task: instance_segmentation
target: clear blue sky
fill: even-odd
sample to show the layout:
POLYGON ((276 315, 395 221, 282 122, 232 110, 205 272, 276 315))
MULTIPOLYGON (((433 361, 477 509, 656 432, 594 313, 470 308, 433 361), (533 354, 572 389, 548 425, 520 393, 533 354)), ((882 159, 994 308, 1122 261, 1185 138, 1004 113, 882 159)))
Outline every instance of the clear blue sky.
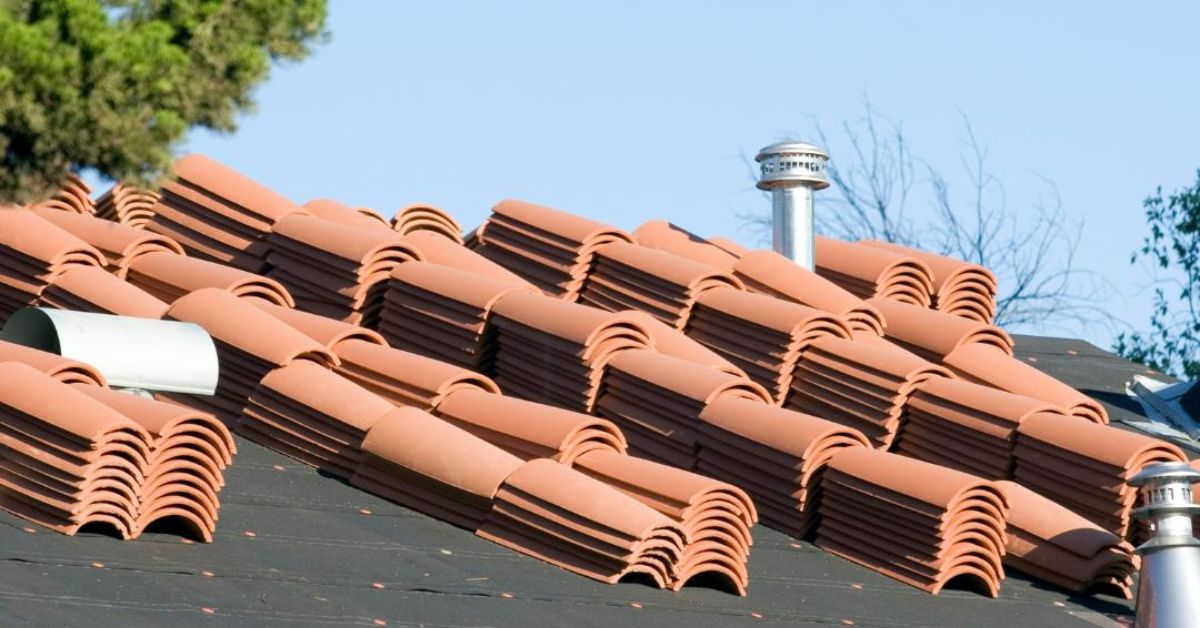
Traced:
MULTIPOLYGON (((195 133, 185 149, 212 155, 300 202, 324 196, 390 213, 404 204, 429 201, 450 210, 468 229, 483 219, 494 202, 513 196, 576 212, 631 229, 649 217, 663 217, 702 234, 725 234, 748 240, 734 213, 766 207, 754 190, 742 158, 773 140, 805 132, 813 115, 829 128, 859 113, 864 92, 878 109, 903 123, 915 152, 957 176, 962 134, 959 112, 967 113, 1007 191, 1009 209, 1025 212, 1042 176, 1056 183, 1068 214, 1087 220, 1079 264, 1109 278, 1117 288, 1107 304, 1115 316, 1142 326, 1148 315, 1147 273, 1127 262, 1145 232, 1140 201, 1158 185, 1171 189, 1191 182, 1200 163, 1200 90, 1196 36, 1200 4, 1193 2, 1130 3, 898 2, 398 2, 333 0, 330 21, 331 39, 303 64, 277 68, 258 94, 258 108, 231 137, 195 133)), ((1074 330, 1094 342, 1109 344, 1110 330, 1074 330)), ((835 136, 829 148, 835 160, 840 147, 835 136)))

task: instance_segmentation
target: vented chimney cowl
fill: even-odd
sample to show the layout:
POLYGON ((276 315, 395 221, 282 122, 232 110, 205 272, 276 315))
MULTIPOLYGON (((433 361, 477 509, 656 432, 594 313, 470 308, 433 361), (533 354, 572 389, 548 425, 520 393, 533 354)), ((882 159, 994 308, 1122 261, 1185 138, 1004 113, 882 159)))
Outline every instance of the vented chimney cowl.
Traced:
POLYGON ((1128 480, 1129 485, 1140 487, 1144 505, 1134 512, 1134 517, 1149 521, 1153 536, 1136 550, 1142 557, 1136 608, 1135 628, 1193 628, 1200 624, 1200 541, 1193 537, 1192 518, 1200 514, 1200 505, 1193 503, 1192 484, 1200 481, 1200 473, 1184 462, 1151 464, 1128 480))
POLYGON ((770 145, 762 149, 756 157, 761 173, 757 186, 763 190, 769 190, 772 195, 772 249, 809 270, 814 270, 813 249, 813 191, 829 187, 826 175, 827 154, 821 149, 809 143, 787 141, 770 145))

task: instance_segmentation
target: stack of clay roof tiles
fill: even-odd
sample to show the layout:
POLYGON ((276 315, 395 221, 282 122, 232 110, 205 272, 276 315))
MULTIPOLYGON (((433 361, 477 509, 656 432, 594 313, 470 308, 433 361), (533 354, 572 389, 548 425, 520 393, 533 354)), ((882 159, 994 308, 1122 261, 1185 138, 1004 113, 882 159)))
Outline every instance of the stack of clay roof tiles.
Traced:
POLYGON ((1131 597, 1134 571, 1133 546, 1119 537, 1053 501, 1019 484, 1009 481, 1002 481, 997 483, 1009 506, 1007 520, 1005 565, 1077 593, 1084 593, 1097 590, 1126 598, 1131 597))
POLYGON ((170 305, 147 292, 98 267, 84 266, 69 269, 56 277, 45 289, 38 304, 59 309, 157 319, 162 317, 170 305))
POLYGON ((1017 429, 1026 419, 1043 414, 1062 415, 1060 410, 1048 403, 981 385, 942 377, 933 377, 920 384, 907 402, 908 418, 899 439, 898 451, 907 455, 990 479, 1000 480, 1012 477, 1017 429))
POLYGON ((245 299, 256 307, 320 343, 332 352, 342 341, 359 340, 380 345, 388 344, 378 332, 359 326, 296 309, 278 305, 273 302, 254 297, 249 297, 245 299))
POLYGON ((0 339, 0 362, 18 362, 30 366, 62 383, 71 384, 80 384, 103 387, 107 384, 102 374, 90 365, 58 355, 0 339))
POLYGON ((623 242, 616 242, 599 248, 596 252, 593 265, 578 301, 584 304, 611 311, 641 310, 678 329, 685 328, 698 297, 711 290, 722 288, 743 289, 742 283, 731 274, 715 270, 706 265, 659 250, 623 242))
POLYGON ((633 234, 635 241, 640 245, 665 251, 707 265, 725 272, 732 272, 738 259, 750 251, 727 240, 715 239, 703 239, 671 223, 660 220, 651 220, 638 227, 633 234))
POLYGON ((1083 420, 1079 418, 1042 414, 1027 418, 1019 427, 1015 452, 1014 480, 1068 508, 1116 535, 1126 539, 1132 530, 1131 513, 1137 499, 1137 489, 1126 484, 1126 480, 1148 465, 1161 462, 1186 461, 1186 455, 1175 445, 1141 434, 1083 420))
POLYGON ((788 301, 731 288, 719 288, 704 293, 697 300, 696 308, 688 323, 687 334, 716 352, 744 371, 752 380, 766 388, 777 403, 782 403, 792 383, 793 371, 803 352, 819 339, 829 337, 849 339, 852 334, 843 320, 836 315, 788 301))
POLYGON ((891 251, 825 237, 814 237, 814 256, 816 272, 863 299, 880 297, 929 308, 933 301, 933 280, 932 273, 928 266, 914 258, 891 251))
POLYGON ((286 286, 302 309, 328 317, 375 328, 382 308, 384 292, 391 272, 401 263, 421 259, 420 253, 406 243, 398 233, 382 229, 362 229, 307 215, 292 215, 277 221, 268 240, 271 248, 268 258, 272 268, 267 275, 286 286))
POLYGON ((995 484, 971 475, 902 456, 861 448, 839 451, 830 462, 823 479, 816 544, 826 550, 935 595, 954 579, 964 577, 965 583, 995 598, 1005 575, 1002 562, 1006 550, 1005 527, 1007 506, 1004 495, 995 484))
POLYGON ((420 230, 405 234, 404 239, 419 251, 423 260, 432 263, 461 270, 516 286, 526 287, 533 291, 540 292, 532 283, 479 253, 437 232, 426 230, 420 230))
POLYGON ((662 588, 670 587, 679 578, 679 566, 687 541, 687 530, 672 519, 611 486, 551 460, 539 459, 524 463, 506 478, 495 495, 494 503, 477 534, 483 538, 550 562, 570 571, 605 582, 614 583, 629 574, 644 574, 662 588))
POLYGON ((695 466, 701 413, 708 404, 720 399, 733 397, 749 399, 765 404, 772 402, 770 396, 762 387, 743 377, 648 350, 620 351, 608 364, 604 384, 604 392, 596 404, 595 413, 612 421, 624 432, 635 455, 690 470, 695 466))
POLYGON ((635 310, 629 310, 622 313, 641 325, 648 335, 655 351, 659 353, 705 366, 734 375, 745 377, 745 373, 730 361, 680 330, 666 324, 649 314, 635 310))
POLYGON ((724 398, 709 404, 700 415, 701 422, 696 471, 744 489, 753 499, 758 514, 764 524, 799 538, 805 537, 816 520, 815 507, 820 501, 820 483, 824 468, 834 454, 848 447, 870 447, 868 440, 857 431, 817 417, 794 412, 751 400, 738 398, 724 398))
POLYGON ((391 229, 391 224, 379 214, 367 208, 351 208, 337 201, 329 199, 316 199, 306 202, 303 206, 310 214, 316 217, 345 225, 368 229, 391 229))
POLYGON ((215 288, 205 288, 190 293, 174 302, 164 318, 198 324, 212 336, 217 349, 221 375, 214 396, 183 395, 172 393, 160 393, 162 397, 215 414, 230 427, 236 427, 243 409, 261 380, 271 371, 299 360, 309 360, 329 368, 339 361, 325 346, 258 308, 248 299, 242 299, 227 291, 215 288))
POLYGON ((486 373, 494 373, 498 338, 491 323, 492 310, 502 297, 514 291, 534 292, 531 288, 434 263, 410 262, 400 265, 393 273, 388 284, 378 329, 392 346, 439 359, 452 364, 486 373))
POLYGON ((86 381, 70 385, 25 363, 0 362, 0 484, 0 507, 53 530, 72 536, 87 524, 109 524, 123 539, 135 538, 156 521, 170 517, 184 520, 200 540, 210 541, 216 524, 219 492, 223 482, 223 471, 236 451, 228 431, 211 416, 120 393, 86 381))
POLYGON ((83 266, 102 267, 106 264, 103 254, 77 237, 30 211, 18 208, 0 206, 0 323, 18 309, 37 303, 47 285, 69 269, 83 266))
POLYGON ((595 252, 600 247, 613 242, 633 242, 629 235, 615 228, 577 216, 546 207, 520 201, 506 200, 493 207, 491 217, 475 232, 476 248, 480 253, 528 280, 546 293, 572 301, 576 299, 583 286, 595 252))
POLYGON ((939 363, 961 346, 968 345, 989 345, 1008 355, 1012 354, 1014 344, 1010 336, 1002 329, 991 324, 883 298, 874 298, 867 301, 882 313, 887 322, 886 337, 891 341, 928 360, 939 363))
POLYGON ((32 211, 94 247, 102 253, 113 272, 120 272, 141 256, 153 252, 167 252, 183 256, 184 252, 180 245, 168 237, 93 216, 65 212, 51 209, 33 208, 32 211))
POLYGON ((462 388, 447 395, 436 406, 435 414, 444 420, 524 460, 547 458, 569 465, 582 455, 597 451, 624 454, 627 449, 626 438, 619 428, 609 421, 589 415, 472 388, 462 388))
POLYGON ((36 204, 35 207, 86 215, 92 215, 97 212, 96 205, 91 196, 92 189, 76 174, 72 173, 63 181, 61 187, 48 198, 36 204))
POLYGON ((612 313, 540 295, 514 292, 503 297, 493 308, 493 321, 499 336, 499 353, 496 366, 496 382, 507 394, 583 412, 590 412, 596 404, 606 364, 620 351, 649 347, 649 337, 639 324, 621 313, 612 313))
POLYGON ((163 518, 174 517, 184 522, 200 540, 211 543, 220 508, 219 494, 224 484, 224 471, 232 462, 237 450, 232 436, 226 427, 210 414, 103 387, 76 383, 75 389, 128 417, 146 430, 151 438, 147 462, 148 471, 138 492, 139 511, 135 524, 136 536, 148 526, 163 518))
POLYGON ((859 244, 894 252, 917 260, 926 265, 933 275, 933 307, 939 311, 987 323, 993 322, 996 312, 997 279, 991 271, 983 266, 905 246, 876 240, 865 240, 859 244))
POLYGON ((577 458, 574 468, 615 488, 662 513, 683 527, 687 540, 679 561, 677 574, 669 587, 677 591, 690 580, 703 574, 717 574, 728 583, 729 588, 741 595, 745 595, 749 580, 746 566, 752 541, 750 529, 758 519, 752 500, 746 492, 732 485, 700 475, 649 461, 608 451, 593 451, 577 458))
POLYGON ((339 374, 397 405, 414 407, 427 411, 432 410, 446 397, 456 391, 467 389, 498 393, 500 390, 492 380, 486 376, 453 364, 361 339, 347 339, 336 344, 333 350, 339 359, 336 369, 339 374))
POLYGON ((952 377, 949 371, 895 346, 881 341, 877 342, 852 341, 834 337, 827 337, 813 341, 795 370, 786 404, 790 409, 822 417, 861 431, 880 449, 889 449, 903 424, 908 399, 921 383, 933 377, 952 377))
POLYGON ((748 290, 801 304, 841 316, 852 331, 870 333, 880 336, 884 335, 884 320, 881 313, 863 300, 829 280, 796 264, 774 251, 753 251, 741 257, 733 266, 734 272, 748 290))
POLYGON ((384 415, 394 409, 390 403, 319 364, 299 360, 267 373, 250 397, 237 428, 238 433, 267 447, 341 478, 349 480, 362 461, 362 446, 368 430, 384 415))
POLYGON ((202 156, 190 155, 176 160, 173 169, 175 180, 165 184, 160 191, 161 199, 152 210, 154 215, 146 225, 147 229, 170 237, 184 247, 190 256, 226 264, 245 271, 260 273, 266 269, 267 244, 265 240, 276 222, 285 216, 307 212, 303 208, 232 169, 202 156))
POLYGON ((1068 413, 1096 423, 1107 424, 1108 420, 1107 412, 1102 404, 1051 376, 989 344, 964 344, 951 352, 942 360, 942 364, 964 379, 1014 393, 1023 395, 1051 403, 1068 413))
POLYGON ((95 215, 100 218, 138 228, 144 227, 154 215, 153 207, 160 201, 160 195, 155 192, 141 189, 121 183, 117 183, 112 188, 95 200, 96 211, 95 215))
MULTIPOLYGON (((414 408, 395 408, 376 421, 367 434, 362 446, 364 459, 350 479, 351 484, 441 520, 473 531, 478 529, 488 515, 502 483, 522 465, 521 459, 447 422, 414 408)), ((545 461, 549 464, 566 469, 556 462, 545 461)))
POLYGON ((197 290, 208 288, 218 288, 240 297, 255 297, 265 299, 277 304, 291 307, 296 305, 287 289, 278 282, 260 275, 217 263, 164 251, 155 251, 136 257, 121 274, 127 281, 165 302, 170 303, 197 290))
POLYGON ((424 231, 442 235, 460 245, 463 243, 462 229, 458 222, 448 213, 435 206, 423 204, 415 204, 400 208, 394 215, 391 225, 395 231, 404 235, 410 235, 424 231))

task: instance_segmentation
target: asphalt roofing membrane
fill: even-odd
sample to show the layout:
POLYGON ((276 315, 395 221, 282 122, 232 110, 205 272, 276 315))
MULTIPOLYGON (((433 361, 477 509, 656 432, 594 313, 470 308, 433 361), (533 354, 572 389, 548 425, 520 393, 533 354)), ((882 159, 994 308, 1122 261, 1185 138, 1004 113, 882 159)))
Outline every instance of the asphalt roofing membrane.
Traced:
MULTIPOLYGON (((321 625, 454 626, 706 626, 765 625, 907 627, 1071 627, 1128 625, 1131 603, 1117 598, 1077 596, 1010 571, 997 600, 969 591, 948 589, 935 597, 759 525, 754 528, 749 595, 744 599, 711 587, 689 586, 678 594, 632 582, 611 586, 579 577, 381 499, 238 437, 239 456, 226 472, 219 526, 212 544, 182 542, 177 534, 149 532, 136 541, 122 542, 101 529, 64 537, 0 511, 0 626, 317 626, 321 625)), ((1119 397, 1125 381, 1146 370, 1081 341, 1016 335, 1016 355, 1102 400, 1115 420, 1139 410, 1119 397)))

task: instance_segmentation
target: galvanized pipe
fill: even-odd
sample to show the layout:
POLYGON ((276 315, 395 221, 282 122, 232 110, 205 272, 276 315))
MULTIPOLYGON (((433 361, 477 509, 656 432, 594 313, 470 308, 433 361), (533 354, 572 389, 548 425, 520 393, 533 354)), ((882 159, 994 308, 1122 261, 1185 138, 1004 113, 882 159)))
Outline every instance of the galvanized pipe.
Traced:
POLYGON ((1200 506, 1193 503, 1192 484, 1200 480, 1200 473, 1185 463, 1162 463, 1149 466, 1128 480, 1130 485, 1140 487, 1144 505, 1133 513, 1136 517, 1149 521, 1154 537, 1136 549, 1143 559, 1140 574, 1136 610, 1135 628, 1193 628, 1200 624, 1200 541, 1193 537, 1192 517, 1200 514, 1200 506))
POLYGON ((813 254, 813 191, 829 186, 826 176, 827 154, 816 146, 799 142, 781 142, 763 148, 755 158, 760 163, 761 175, 757 185, 761 189, 770 191, 772 195, 772 249, 810 271, 815 269, 813 254))

